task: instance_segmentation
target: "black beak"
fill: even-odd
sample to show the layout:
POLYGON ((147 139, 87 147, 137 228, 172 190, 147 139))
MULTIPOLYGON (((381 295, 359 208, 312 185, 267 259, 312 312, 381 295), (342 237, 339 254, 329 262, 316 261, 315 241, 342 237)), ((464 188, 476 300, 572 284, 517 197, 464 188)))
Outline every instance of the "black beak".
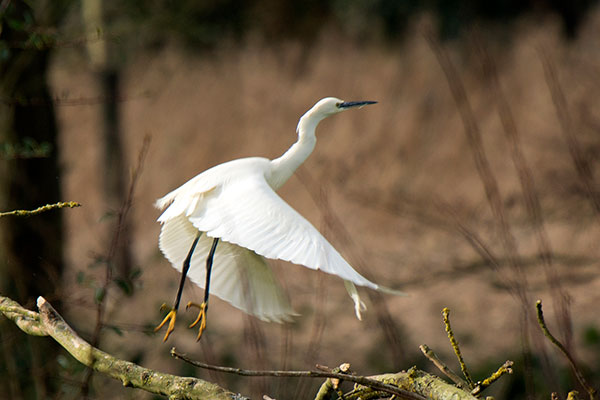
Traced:
POLYGON ((362 107, 366 105, 375 104, 378 102, 376 101, 354 101, 350 102, 346 102, 340 103, 338 107, 341 109, 345 109, 355 107, 362 107))

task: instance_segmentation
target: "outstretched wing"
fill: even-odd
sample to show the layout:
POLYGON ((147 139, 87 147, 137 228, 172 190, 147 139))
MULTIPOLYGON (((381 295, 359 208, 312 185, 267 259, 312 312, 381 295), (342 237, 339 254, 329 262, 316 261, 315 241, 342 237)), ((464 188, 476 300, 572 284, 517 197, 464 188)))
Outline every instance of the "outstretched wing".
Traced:
POLYGON ((204 194, 201 200, 197 202, 195 210, 189 210, 188 219, 196 228, 211 237, 220 238, 224 241, 249 249, 267 258, 286 260, 313 269, 318 269, 358 285, 380 290, 380 287, 362 276, 348 264, 333 246, 319 233, 315 227, 278 196, 268 184, 262 173, 248 172, 225 182, 204 194))
MULTIPOLYGON (((220 241, 215 254, 211 278, 210 292, 250 315, 254 315, 263 320, 281 322, 290 320, 294 313, 287 299, 275 278, 272 271, 263 258, 250 250, 242 248, 231 243, 220 241)), ((188 253, 194 239, 199 232, 183 214, 167 220, 163 224, 159 239, 159 247, 176 270, 181 271, 183 262, 188 253)), ((188 276, 197 285, 204 289, 206 272, 205 265, 206 258, 212 243, 213 239, 202 234, 197 244, 191 260, 188 276)))

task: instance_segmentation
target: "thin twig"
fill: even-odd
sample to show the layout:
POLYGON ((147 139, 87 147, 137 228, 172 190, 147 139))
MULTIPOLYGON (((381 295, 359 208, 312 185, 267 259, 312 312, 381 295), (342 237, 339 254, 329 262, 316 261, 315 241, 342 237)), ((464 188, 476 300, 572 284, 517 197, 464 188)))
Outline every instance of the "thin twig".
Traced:
POLYGON ((473 389, 475 385, 468 371, 460 350, 458 343, 454 335, 450 324, 449 315, 450 311, 448 308, 444 308, 442 312, 446 331, 452 347, 457 357, 462 371, 468 384, 469 388, 473 389))
POLYGON ((568 294, 562 285, 553 262, 554 255, 550 240, 544 226, 544 219, 540 200, 536 189, 532 171, 522 150, 521 137, 508 100, 504 94, 500 81, 495 61, 480 40, 481 35, 472 35, 481 60, 482 67, 487 74, 500 119, 502 124, 504 135, 509 145, 509 151, 519 179, 525 205, 535 231, 541 261, 545 271, 546 279, 549 286, 556 295, 553 299, 559 325, 563 334, 563 338, 568 346, 572 341, 571 318, 569 307, 570 300, 568 294))
POLYGON ((448 53, 431 32, 426 32, 426 38, 442 69, 462 121, 467 142, 471 151, 477 172, 483 185, 486 197, 497 226, 505 253, 514 278, 506 276, 505 279, 511 282, 511 290, 520 300, 523 313, 527 316, 529 312, 528 306, 527 279, 518 260, 518 249, 516 241, 511 231, 503 203, 499 184, 484 147, 481 130, 475 116, 464 85, 448 53))
POLYGON ((266 376, 275 377, 317 378, 336 378, 344 381, 348 381, 392 394, 404 399, 417 400, 424 400, 423 396, 399 388, 373 379, 362 376, 348 375, 343 373, 339 373, 320 371, 303 371, 259 370, 248 370, 239 368, 225 367, 212 365, 193 360, 189 358, 185 355, 177 352, 175 348, 171 348, 171 355, 194 366, 205 369, 251 377, 262 377, 266 376))
POLYGON ((438 369, 458 386, 464 389, 468 389, 469 385, 466 381, 461 378, 440 360, 433 350, 424 344, 419 347, 425 357, 429 359, 438 369))
POLYGON ((594 179, 592 166, 586 157, 585 152, 575 133, 575 129, 573 120, 569 111, 567 100, 557 75, 555 67, 547 53, 543 48, 538 48, 538 55, 542 63, 546 82, 549 88, 563 135, 578 177, 582 185, 589 200, 593 205, 596 217, 600 218, 600 191, 596 185, 594 179))
POLYGON ((480 382, 478 382, 475 388, 471 392, 471 394, 476 395, 480 393, 498 379, 502 376, 506 374, 512 374, 513 370, 512 371, 513 361, 507 360, 500 368, 489 377, 480 382))
POLYGON ((585 388, 588 393, 591 400, 596 399, 597 391, 587 383, 581 371, 577 365, 575 361, 568 350, 564 347, 562 343, 557 340, 549 331, 545 322, 542 307, 542 303, 539 299, 536 303, 537 317, 539 326, 544 334, 563 354, 567 358, 574 373, 581 385, 585 388))
MULTIPOLYGON (((339 399, 344 399, 344 394, 340 387, 341 380, 337 378, 327 378, 324 382, 320 387, 314 400, 321 400, 330 399, 331 397, 330 393, 334 391, 339 399)), ((333 369, 317 364, 315 367, 320 370, 327 372, 350 374, 350 363, 344 363, 339 366, 333 369)))
MULTIPOLYGON (((107 257, 104 261, 106 266, 104 284, 100 287, 101 293, 98 299, 96 310, 96 322, 91 342, 92 346, 96 347, 99 345, 106 312, 106 301, 113 279, 113 261, 116 255, 125 227, 128 214, 133 204, 133 198, 138 180, 141 173, 151 140, 150 136, 145 136, 143 142, 142 147, 139 153, 137 163, 132 172, 127 196, 124 200, 118 213, 118 219, 115 231, 112 238, 107 257)), ((94 371, 91 367, 87 372, 82 384, 81 395, 86 398, 93 375, 94 371)))
MULTIPOLYGON (((106 267, 104 277, 104 281, 100 287, 100 295, 96 297, 97 301, 96 310, 96 323, 92 337, 91 343, 93 347, 97 347, 100 343, 102 330, 105 326, 104 321, 106 312, 106 301, 111 286, 113 282, 113 261, 117 254, 117 250, 122 240, 123 234, 126 228, 127 217, 133 204, 133 198, 138 180, 142 171, 150 143, 150 136, 146 135, 142 143, 142 147, 138 155, 137 163, 131 174, 131 179, 126 197, 123 201, 117 215, 117 221, 115 231, 112 237, 107 257, 103 260, 106 267)), ((85 398, 89 390, 94 372, 94 368, 89 368, 81 386, 81 396, 85 398)))
POLYGON ((80 207, 81 205, 80 203, 72 201, 68 202, 58 202, 53 204, 49 204, 40 207, 33 210, 16 210, 5 212, 0 212, 0 217, 11 216, 27 217, 37 215, 54 209, 71 208, 80 207))

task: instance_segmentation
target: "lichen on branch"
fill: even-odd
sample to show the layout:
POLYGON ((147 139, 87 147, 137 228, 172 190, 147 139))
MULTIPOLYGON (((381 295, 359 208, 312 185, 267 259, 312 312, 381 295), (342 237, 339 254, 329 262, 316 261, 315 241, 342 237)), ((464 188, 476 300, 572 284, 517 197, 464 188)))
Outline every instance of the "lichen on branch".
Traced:
POLYGON ((39 297, 37 303, 39 313, 34 312, 26 309, 7 297, 0 296, 0 312, 13 321, 22 330, 27 334, 39 336, 50 336, 81 363, 95 370, 122 382, 124 386, 138 388, 153 393, 168 396, 170 400, 184 400, 203 399, 228 400, 240 397, 216 385, 196 378, 171 375, 145 368, 131 362, 119 359, 92 346, 84 340, 71 328, 51 305, 43 297, 39 297))

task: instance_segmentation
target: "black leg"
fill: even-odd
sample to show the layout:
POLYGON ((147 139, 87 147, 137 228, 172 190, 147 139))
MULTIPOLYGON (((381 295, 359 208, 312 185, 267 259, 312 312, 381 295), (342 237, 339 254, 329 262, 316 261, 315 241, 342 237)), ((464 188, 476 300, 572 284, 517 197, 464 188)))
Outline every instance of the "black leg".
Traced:
POLYGON ((179 306, 182 293, 186 278, 190 265, 191 259, 196 246, 202 233, 200 231, 194 240, 186 258, 184 261, 182 269, 182 273, 178 289, 176 298, 173 309, 177 310, 179 306))
MULTIPOLYGON (((197 236, 195 238, 184 262, 182 269, 182 273, 179 286, 177 293, 176 299, 173 307, 167 315, 159 325, 155 328, 155 332, 159 330, 168 322, 169 322, 168 328, 163 341, 166 341, 174 329, 175 327, 176 315, 179 305, 186 277, 189 269, 192 256, 194 251, 202 232, 198 232, 197 236)), ((162 305, 161 309, 166 308, 166 304, 162 305)), ((212 247, 215 247, 214 243, 212 247)))
POLYGON ((206 277, 204 299, 203 303, 199 305, 195 303, 189 302, 186 307, 187 308, 193 306, 199 308, 199 313, 197 318, 189 327, 191 328, 199 324, 199 332, 197 338, 197 342, 201 337, 203 332, 206 327, 207 314, 208 304, 210 289, 210 280, 212 269, 213 261, 215 253, 219 240, 219 238, 215 238, 214 240, 206 261, 206 277))
POLYGON ((219 240, 219 238, 214 238, 213 243, 206 261, 206 279, 205 286, 204 303, 206 304, 205 309, 209 308, 208 307, 209 292, 210 284, 210 280, 213 262, 214 256, 219 240))

